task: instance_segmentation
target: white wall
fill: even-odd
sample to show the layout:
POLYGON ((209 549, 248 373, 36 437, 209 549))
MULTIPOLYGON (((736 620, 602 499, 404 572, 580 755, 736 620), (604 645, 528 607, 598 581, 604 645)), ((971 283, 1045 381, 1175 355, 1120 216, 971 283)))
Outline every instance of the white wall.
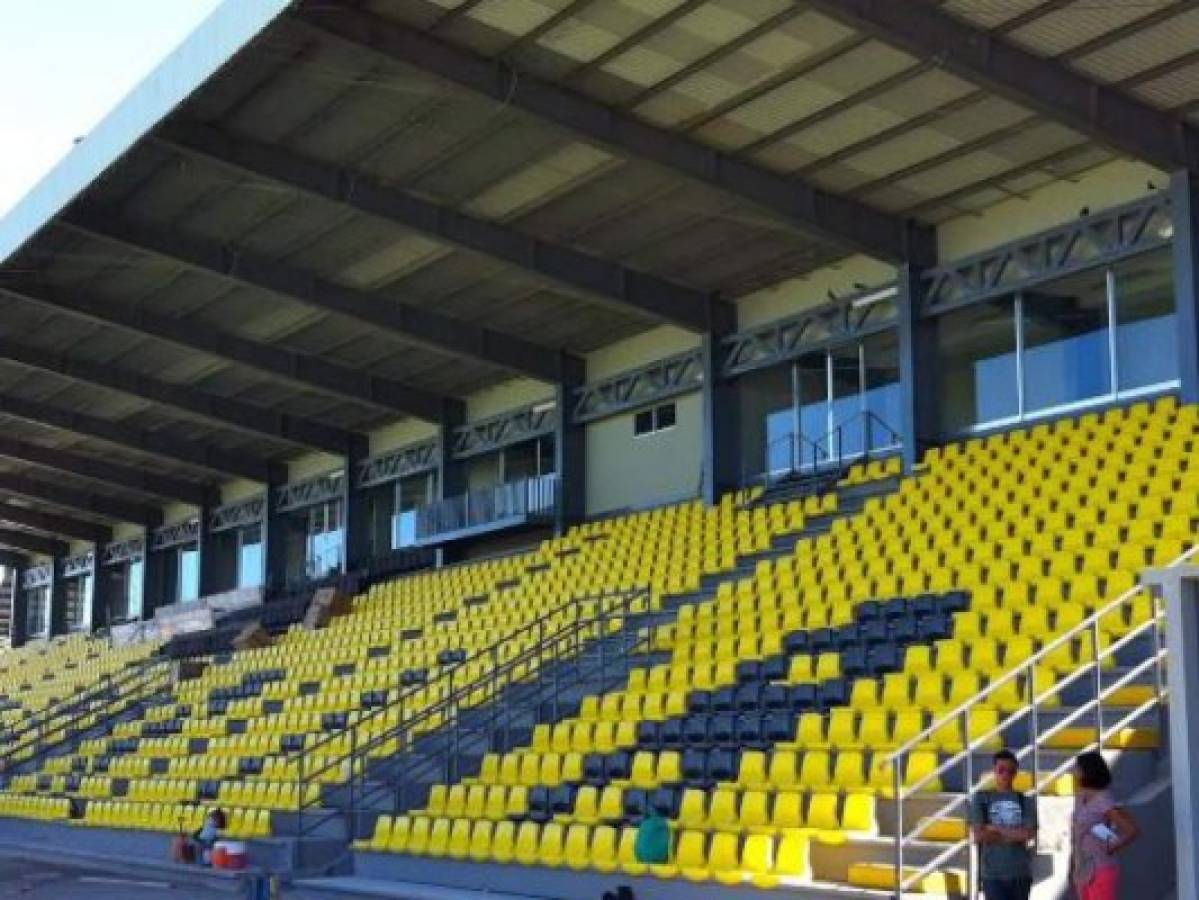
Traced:
POLYGON ((586 427, 587 514, 591 515, 628 507, 640 507, 697 495, 699 491, 702 466, 702 394, 694 393, 676 399, 676 424, 672 429, 641 437, 633 437, 633 413, 626 414, 598 421, 586 427))
POLYGON ((643 365, 700 346, 700 336, 678 327, 666 325, 651 329, 638 335, 615 343, 586 355, 587 380, 597 381, 643 365))
POLYGON ((438 429, 435 424, 414 419, 406 419, 372 431, 369 435, 369 454, 373 456, 412 444, 423 442, 437 435, 438 429))
POLYGON ((554 398, 555 391, 553 387, 542 382, 525 378, 514 378, 478 392, 466 399, 467 422, 480 420, 507 411, 554 398))

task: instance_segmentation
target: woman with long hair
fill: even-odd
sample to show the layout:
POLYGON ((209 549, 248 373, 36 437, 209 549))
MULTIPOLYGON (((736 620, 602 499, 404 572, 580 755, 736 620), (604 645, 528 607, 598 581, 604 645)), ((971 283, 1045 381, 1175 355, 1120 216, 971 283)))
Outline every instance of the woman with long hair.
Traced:
POLYGON ((1071 878, 1080 900, 1118 900, 1120 870, 1117 855, 1137 839, 1140 833, 1139 827, 1131 815, 1114 801, 1109 791, 1112 780, 1110 769, 1100 752, 1088 752, 1078 756, 1074 769, 1075 804, 1072 819, 1071 878))

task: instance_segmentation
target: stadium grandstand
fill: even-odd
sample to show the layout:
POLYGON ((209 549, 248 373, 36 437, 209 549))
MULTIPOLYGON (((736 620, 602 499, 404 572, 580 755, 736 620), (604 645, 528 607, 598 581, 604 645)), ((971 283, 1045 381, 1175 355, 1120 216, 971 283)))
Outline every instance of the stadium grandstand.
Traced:
POLYGON ((1066 896, 1073 757, 1099 748, 1146 835, 1124 855, 1124 897, 1199 898, 1199 785, 1190 753, 1199 743, 1199 571, 1188 564, 1199 527, 1199 3, 1167 0, 239 0, 224 3, 0 221, 0 851, 197 883, 209 892, 255 890, 258 878, 328 895, 595 899, 626 885, 637 898, 972 896, 979 878, 966 816, 1000 746, 1016 751, 1042 824, 1034 858, 1036 900, 1066 896), (196 829, 214 807, 228 815, 223 837, 249 847, 244 872, 168 863, 172 835, 196 829), (636 829, 655 810, 671 823, 670 861, 639 862, 636 829))

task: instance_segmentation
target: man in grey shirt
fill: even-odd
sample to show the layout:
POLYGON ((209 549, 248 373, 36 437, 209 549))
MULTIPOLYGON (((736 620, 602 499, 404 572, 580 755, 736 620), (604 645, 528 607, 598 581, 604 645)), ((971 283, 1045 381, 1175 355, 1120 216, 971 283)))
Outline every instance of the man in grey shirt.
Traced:
POLYGON ((1036 801, 1015 791, 1013 787, 1019 764, 1013 753, 1005 749, 994 755, 994 789, 975 793, 970 813, 973 840, 980 848, 982 885, 986 900, 1029 900, 1032 884, 1030 845, 1035 842, 1038 825, 1036 801))

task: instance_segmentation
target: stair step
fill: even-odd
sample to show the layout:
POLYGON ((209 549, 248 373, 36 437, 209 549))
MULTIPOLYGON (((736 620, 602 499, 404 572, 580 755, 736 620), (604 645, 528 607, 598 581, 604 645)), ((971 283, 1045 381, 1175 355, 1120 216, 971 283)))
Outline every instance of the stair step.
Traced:
POLYGON ((964 818, 956 817, 947 817, 933 821, 920 820, 917 825, 916 833, 919 839, 927 841, 951 843, 963 840, 968 836, 968 824, 964 818))
MULTIPOLYGON (((1121 729, 1107 738, 1103 749, 1138 750, 1158 749, 1161 744, 1159 731, 1155 728, 1143 727, 1121 729)), ((1056 733, 1044 742, 1044 746, 1051 749, 1072 750, 1082 750, 1097 739, 1097 730, 1092 727, 1068 727, 1056 733)))
MULTIPOLYGON (((880 890, 897 890, 895 866, 884 863, 859 862, 850 864, 847 881, 853 886, 880 890)), ((957 897, 965 894, 967 880, 965 871, 960 869, 946 869, 934 871, 925 876, 914 886, 914 890, 918 893, 957 897)), ((904 872, 905 880, 914 876, 919 870, 914 867, 905 867, 904 872)))

